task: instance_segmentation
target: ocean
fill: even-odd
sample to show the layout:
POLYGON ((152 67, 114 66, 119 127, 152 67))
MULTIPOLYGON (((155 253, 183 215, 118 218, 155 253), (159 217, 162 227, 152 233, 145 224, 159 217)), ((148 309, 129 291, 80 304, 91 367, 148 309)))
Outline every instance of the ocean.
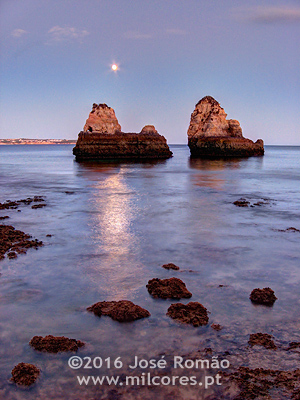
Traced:
MULTIPOLYGON (((11 218, 0 222, 21 230, 44 242, 44 246, 36 250, 30 249, 16 259, 0 261, 0 355, 0 398, 8 400, 75 399, 207 399, 214 395, 222 396, 222 387, 213 385, 208 388, 180 385, 126 387, 109 385, 79 384, 77 376, 102 375, 104 370, 97 368, 71 369, 68 365, 69 353, 48 354, 36 352, 28 343, 33 336, 55 335, 78 339, 87 344, 76 353, 81 357, 120 359, 127 367, 136 356, 144 359, 191 355, 200 350, 222 358, 227 357, 232 367, 246 366, 288 370, 299 368, 299 351, 286 351, 289 342, 300 342, 299 297, 300 269, 300 232, 286 229, 293 227, 300 231, 300 147, 266 146, 265 156, 245 159, 213 160, 190 159, 188 146, 170 145, 174 155, 170 160, 139 163, 77 163, 72 154, 72 145, 23 145, 17 146, 0 146, 0 202, 44 195, 47 206, 39 209, 24 205, 17 210, 0 210, 0 216, 6 215, 11 218), (195 328, 166 317, 167 308, 176 301, 151 298, 145 286, 151 278, 169 278, 174 276, 183 280, 193 296, 180 302, 198 301, 209 310, 209 324, 195 328), (131 300, 150 311, 151 317, 129 323, 120 323, 104 316, 99 318, 85 310, 97 301, 131 300), (9 381, 12 368, 20 362, 33 363, 41 369, 41 375, 37 383, 28 390, 19 389, 9 381), (249 296, 253 288, 271 287, 278 298, 273 307, 258 306, 251 303, 249 296), (248 345, 249 335, 256 332, 270 333, 279 349, 272 351, 257 345, 252 348, 248 345), (241 198, 249 200, 249 207, 236 207, 233 202, 241 198), (164 270, 162 264, 173 263, 180 267, 180 271, 164 270), (219 332, 211 328, 211 324, 220 324, 222 328, 219 332)), ((120 371, 110 368, 106 373, 116 376, 120 371)), ((187 373, 202 374, 206 372, 189 369, 187 373)), ((167 375, 175 374, 170 366, 167 375)))

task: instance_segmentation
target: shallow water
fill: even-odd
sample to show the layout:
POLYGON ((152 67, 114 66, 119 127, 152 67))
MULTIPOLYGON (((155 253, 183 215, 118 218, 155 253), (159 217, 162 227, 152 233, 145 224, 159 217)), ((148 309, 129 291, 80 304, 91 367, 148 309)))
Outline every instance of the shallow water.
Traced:
MULTIPOLYGON (((279 232, 289 227, 300 228, 300 147, 267 147, 265 157, 231 160, 190 160, 188 146, 172 146, 174 157, 166 161, 147 163, 75 163, 71 145, 33 146, 0 146, 0 201, 20 199, 37 195, 45 196, 47 206, 36 210, 24 205, 18 210, 0 210, 0 216, 10 215, 5 222, 43 241, 45 246, 12 260, 0 261, 0 352, 2 361, 0 367, 0 399, 61 399, 130 398, 129 394, 118 397, 115 393, 100 397, 103 388, 79 385, 76 381, 77 371, 72 371, 67 364, 69 354, 50 355, 37 353, 27 345, 33 336, 50 334, 83 340, 87 345, 77 353, 81 356, 122 357, 125 364, 136 355, 152 358, 163 354, 187 354, 209 346, 217 354, 227 351, 236 356, 229 361, 236 366, 245 365, 277 369, 294 369, 299 367, 299 353, 283 350, 290 341, 300 341, 299 298, 300 269, 299 232, 279 232), (182 325, 164 315, 172 301, 152 299, 145 286, 151 277, 165 278, 173 276, 180 277, 193 294, 192 301, 200 301, 210 312, 209 325, 197 328, 182 325), (127 324, 121 324, 106 317, 98 318, 84 310, 96 301, 128 299, 149 310, 152 317, 127 324), (35 363, 43 372, 35 387, 24 391, 9 383, 11 369, 19 362, 35 363), (253 306, 248 297, 253 288, 271 286, 278 299, 273 307, 253 306), (248 350, 249 333, 271 333, 281 348, 276 352, 263 349, 248 350), (241 197, 247 198, 252 204, 262 200, 267 204, 242 209, 231 204, 241 197), (167 271, 160 267, 170 261, 181 267, 181 271, 167 271), (224 328, 218 333, 209 326, 213 323, 221 324, 224 328)), ((181 387, 171 398, 199 398, 193 387, 181 387)), ((159 389, 156 394, 144 393, 142 398, 159 398, 159 389)), ((208 390, 200 398, 210 395, 208 390)), ((137 390, 132 398, 138 398, 137 390)))

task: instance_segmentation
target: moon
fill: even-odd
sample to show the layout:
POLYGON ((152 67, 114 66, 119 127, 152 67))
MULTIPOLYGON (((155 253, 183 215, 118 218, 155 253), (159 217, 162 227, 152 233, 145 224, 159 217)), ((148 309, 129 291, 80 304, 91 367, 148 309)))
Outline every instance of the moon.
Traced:
POLYGON ((112 64, 111 67, 112 71, 115 71, 115 73, 118 69, 118 65, 116 64, 112 64))

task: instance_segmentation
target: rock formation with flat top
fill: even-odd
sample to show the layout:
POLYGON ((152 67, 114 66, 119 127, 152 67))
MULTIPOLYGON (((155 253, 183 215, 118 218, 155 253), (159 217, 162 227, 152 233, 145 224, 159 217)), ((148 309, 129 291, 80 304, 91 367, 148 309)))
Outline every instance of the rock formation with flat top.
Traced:
POLYGON ((197 103, 194 111, 191 115, 190 124, 188 130, 188 143, 192 157, 243 157, 263 155, 264 151, 263 141, 260 139, 254 143, 252 140, 244 138, 242 134, 242 130, 238 121, 230 119, 226 119, 227 115, 224 110, 216 100, 210 96, 206 96, 197 103))
POLYGON ((153 125, 147 125, 142 129, 140 133, 125 133, 121 131, 121 127, 116 117, 113 109, 104 104, 94 104, 82 132, 79 133, 76 145, 73 149, 73 153, 78 161, 83 160, 98 160, 109 159, 113 160, 122 159, 166 159, 172 157, 172 153, 168 147, 166 139, 161 135, 157 131, 153 125))

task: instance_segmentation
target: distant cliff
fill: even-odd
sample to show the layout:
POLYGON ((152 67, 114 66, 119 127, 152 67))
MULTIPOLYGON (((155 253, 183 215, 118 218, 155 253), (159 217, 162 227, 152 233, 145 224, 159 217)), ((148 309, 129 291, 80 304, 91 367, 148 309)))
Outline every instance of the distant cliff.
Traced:
POLYGON ((19 138, 17 139, 0 139, 0 145, 37 145, 41 144, 45 145, 52 144, 75 144, 76 140, 56 139, 35 139, 19 138))
POLYGON ((243 137, 242 130, 238 121, 230 119, 226 119, 227 115, 224 110, 216 100, 210 96, 206 96, 197 103, 191 117, 190 124, 188 130, 188 143, 192 157, 241 157, 258 156, 264 154, 264 147, 263 142, 260 138, 255 143, 251 140, 243 137))

